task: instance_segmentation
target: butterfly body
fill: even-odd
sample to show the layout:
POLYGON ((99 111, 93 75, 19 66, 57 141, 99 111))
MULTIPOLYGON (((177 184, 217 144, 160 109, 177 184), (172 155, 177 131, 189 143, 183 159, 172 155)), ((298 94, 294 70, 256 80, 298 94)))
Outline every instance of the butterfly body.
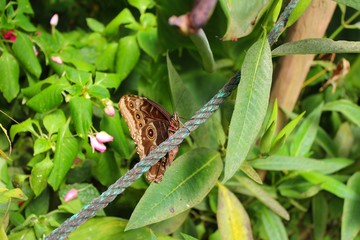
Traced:
MULTIPOLYGON (((119 106, 120 111, 126 122, 129 128, 131 136, 136 144, 137 146, 137 151, 140 157, 140 160, 147 155, 162 142, 179 129, 179 120, 177 114, 171 115, 163 108, 158 104, 144 97, 133 95, 125 95, 120 99, 119 106)), ((178 151, 178 147, 172 150, 149 169, 146 175, 147 180, 150 181, 161 182, 163 176, 167 166, 171 164, 178 151)))

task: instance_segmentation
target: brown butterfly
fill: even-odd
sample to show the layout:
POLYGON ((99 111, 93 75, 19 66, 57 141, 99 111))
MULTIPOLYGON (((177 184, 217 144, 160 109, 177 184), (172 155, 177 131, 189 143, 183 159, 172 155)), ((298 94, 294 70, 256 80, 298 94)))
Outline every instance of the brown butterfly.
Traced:
MULTIPOLYGON (((131 136, 136 144, 137 146, 137 151, 141 159, 150 153, 150 151, 156 147, 179 129, 180 124, 177 113, 171 115, 162 107, 158 104, 144 97, 133 95, 124 95, 119 102, 119 107, 121 114, 127 123, 131 136)), ((146 172, 146 178, 148 181, 161 182, 167 166, 171 164, 175 157, 178 151, 178 147, 170 151, 146 172)))

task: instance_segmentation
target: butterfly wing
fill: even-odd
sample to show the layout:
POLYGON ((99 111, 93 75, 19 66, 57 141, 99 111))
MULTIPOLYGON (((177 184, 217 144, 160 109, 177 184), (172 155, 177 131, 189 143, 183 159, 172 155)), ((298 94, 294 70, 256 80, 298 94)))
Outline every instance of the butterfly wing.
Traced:
MULTIPOLYGON (((173 129, 169 124, 174 121, 169 113, 158 104, 146 98, 133 95, 126 95, 121 98, 119 104, 119 108, 122 115, 126 121, 133 139, 137 146, 137 151, 141 159, 150 153, 150 151, 158 146, 162 142, 169 137, 169 129, 173 129)), ((156 164, 150 168, 146 175, 148 181, 160 182, 165 171, 167 165, 171 164, 177 153, 177 149, 173 149, 156 164)), ((178 124, 177 118, 175 123, 178 124)))

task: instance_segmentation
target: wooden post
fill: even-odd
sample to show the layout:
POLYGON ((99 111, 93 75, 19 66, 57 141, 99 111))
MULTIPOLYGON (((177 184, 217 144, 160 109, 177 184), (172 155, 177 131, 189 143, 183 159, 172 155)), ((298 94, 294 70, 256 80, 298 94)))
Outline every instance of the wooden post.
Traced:
MULTIPOLYGON (((285 56, 280 59, 274 75, 275 83, 272 90, 271 95, 272 100, 276 98, 278 99, 279 107, 283 108, 289 111, 292 111, 299 96, 304 82, 313 60, 314 55, 288 55, 290 56, 285 56)), ((287 35, 286 42, 290 42, 308 38, 322 38, 324 35, 336 7, 336 2, 329 0, 313 0, 312 2, 306 11, 296 23, 288 30, 287 35)), ((283 127, 285 125, 286 121, 285 115, 280 110, 278 121, 278 129, 283 127)))

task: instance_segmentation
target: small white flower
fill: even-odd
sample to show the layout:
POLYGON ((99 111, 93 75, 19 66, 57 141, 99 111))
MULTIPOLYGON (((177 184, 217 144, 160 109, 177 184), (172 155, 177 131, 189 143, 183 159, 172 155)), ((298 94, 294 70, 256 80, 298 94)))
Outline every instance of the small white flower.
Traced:
POLYGON ((50 25, 54 27, 57 26, 59 18, 58 14, 54 14, 51 19, 50 21, 50 25))
POLYGON ((97 140, 95 136, 89 135, 91 147, 92 147, 93 151, 95 150, 99 152, 104 152, 106 150, 106 146, 102 143, 97 140))
POLYGON ((96 134, 96 139, 99 141, 97 142, 104 143, 113 141, 113 138, 114 140, 113 136, 110 135, 104 131, 102 131, 96 134))
POLYGON ((104 109, 105 113, 109 116, 113 117, 115 114, 115 110, 113 106, 111 105, 106 105, 104 109))
POLYGON ((64 198, 64 201, 67 202, 76 198, 78 194, 78 191, 75 189, 70 189, 67 193, 64 198))
POLYGON ((51 56, 51 60, 59 64, 63 64, 63 63, 62 59, 58 56, 51 56))

